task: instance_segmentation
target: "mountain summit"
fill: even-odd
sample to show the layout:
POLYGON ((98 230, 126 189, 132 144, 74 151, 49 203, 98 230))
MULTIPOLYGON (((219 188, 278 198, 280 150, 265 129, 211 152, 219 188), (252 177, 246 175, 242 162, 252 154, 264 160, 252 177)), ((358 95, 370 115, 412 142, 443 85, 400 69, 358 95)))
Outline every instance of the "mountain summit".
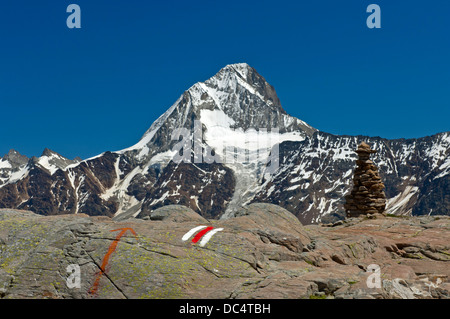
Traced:
POLYGON ((363 141, 377 151, 374 162, 379 168, 380 175, 386 187, 387 211, 399 215, 450 214, 450 132, 418 139, 392 140, 359 136, 338 136, 321 132, 302 121, 286 113, 273 87, 254 69, 245 63, 227 65, 209 79, 195 84, 183 93, 171 107, 154 122, 134 146, 114 152, 105 152, 87 160, 69 160, 50 150, 45 150, 41 157, 29 159, 13 152, 0 159, 0 207, 26 209, 44 215, 78 213, 109 216, 118 220, 133 217, 150 217, 157 208, 170 204, 185 205, 206 218, 226 218, 232 216, 244 205, 254 202, 272 203, 284 207, 306 224, 344 218, 344 196, 349 193, 356 155, 354 149, 363 141))
POLYGON ((278 128, 280 133, 295 132, 303 136, 311 136, 316 130, 303 121, 288 115, 282 107, 279 99, 274 89, 256 70, 245 63, 227 65, 212 77, 204 82, 198 82, 184 92, 172 106, 152 124, 138 143, 131 147, 117 152, 122 153, 133 151, 138 151, 138 157, 145 160, 154 155, 154 152, 166 151, 172 147, 171 132, 178 128, 186 128, 194 131, 194 120, 200 121, 210 132, 216 127, 246 131, 250 129, 264 129, 278 128))

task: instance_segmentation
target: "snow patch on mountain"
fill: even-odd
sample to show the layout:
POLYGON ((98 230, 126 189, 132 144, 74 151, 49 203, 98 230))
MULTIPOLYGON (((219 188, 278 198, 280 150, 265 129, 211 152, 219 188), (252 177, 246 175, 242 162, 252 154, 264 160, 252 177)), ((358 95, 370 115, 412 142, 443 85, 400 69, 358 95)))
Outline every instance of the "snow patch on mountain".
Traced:
POLYGON ((50 161, 51 159, 47 156, 44 156, 40 157, 37 163, 50 172, 50 175, 53 175, 59 168, 58 166, 51 163, 50 161))
POLYGON ((130 151, 137 150, 141 150, 138 156, 140 159, 144 157, 149 150, 147 146, 151 141, 155 134, 178 106, 182 98, 182 95, 169 109, 158 118, 144 134, 138 143, 128 148, 113 152, 119 154, 123 154, 130 151))
POLYGON ((1 187, 7 184, 11 184, 16 182, 28 176, 29 171, 29 167, 27 166, 24 167, 16 172, 12 173, 7 182, 7 183, 1 186, 0 187, 1 187))
POLYGON ((389 199, 386 204, 386 212, 389 214, 398 214, 400 211, 402 215, 409 215, 412 210, 412 206, 410 202, 413 196, 419 192, 419 188, 415 186, 407 186, 404 191, 400 193, 394 197, 389 199), (410 207, 408 210, 408 206, 410 207))
POLYGON ((10 162, 6 160, 3 160, 3 158, 0 162, 0 169, 8 168, 8 169, 12 168, 12 166, 10 162))
POLYGON ((225 165, 233 170, 236 181, 234 196, 230 202, 227 209, 222 218, 227 218, 231 217, 236 209, 250 202, 256 193, 260 188, 260 181, 269 158, 273 147, 285 141, 304 141, 305 135, 300 132, 287 132, 282 134, 275 130, 269 130, 261 128, 259 130, 249 129, 245 131, 240 128, 232 128, 235 122, 222 110, 214 109, 216 110, 201 110, 201 115, 200 119, 202 123, 206 128, 203 136, 207 144, 214 149, 215 153, 220 157, 225 165))

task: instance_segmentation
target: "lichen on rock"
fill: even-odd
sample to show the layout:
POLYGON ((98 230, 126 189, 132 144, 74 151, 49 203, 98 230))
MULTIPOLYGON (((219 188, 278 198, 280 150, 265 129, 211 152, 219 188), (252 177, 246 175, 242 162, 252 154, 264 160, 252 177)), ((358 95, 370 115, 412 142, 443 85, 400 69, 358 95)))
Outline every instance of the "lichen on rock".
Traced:
POLYGON ((156 220, 129 219, 118 221, 108 218, 83 215, 40 216, 32 213, 0 210, 0 298, 18 299, 27 298, 101 299, 214 298, 306 299, 317 298, 450 298, 449 274, 450 250, 450 217, 421 217, 399 218, 380 216, 375 219, 356 217, 331 225, 302 225, 291 213, 276 205, 256 203, 242 208, 237 216, 226 220, 212 220, 189 218, 177 207, 167 206, 162 215, 169 217, 156 220), (203 246, 181 238, 190 230, 201 225, 209 225, 213 228, 222 228, 203 246), (369 288, 366 282, 369 275, 368 268, 372 264, 380 265, 382 287, 378 289, 369 288), (70 275, 67 271, 68 265, 79 265, 81 278, 79 289, 71 287, 66 283, 70 275), (117 229, 134 229, 117 239, 117 229), (96 293, 91 292, 96 279, 100 277, 96 293), (99 277, 106 259, 106 266, 99 277))

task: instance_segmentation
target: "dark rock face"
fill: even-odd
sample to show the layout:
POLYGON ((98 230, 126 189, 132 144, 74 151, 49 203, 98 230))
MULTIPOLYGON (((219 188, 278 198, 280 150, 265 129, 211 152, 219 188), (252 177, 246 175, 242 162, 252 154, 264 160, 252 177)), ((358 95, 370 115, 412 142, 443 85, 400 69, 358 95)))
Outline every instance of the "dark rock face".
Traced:
POLYGON ((207 222, 205 219, 191 209, 181 205, 167 205, 169 206, 164 206, 155 210, 149 215, 143 217, 143 219, 155 221, 162 221, 169 222, 167 221, 175 222, 179 222, 198 221, 199 223, 203 223, 207 222))
POLYGON ((207 220, 185 206, 165 206, 154 211, 147 220, 133 218, 115 221, 107 217, 78 214, 43 216, 26 211, 0 210, 0 298, 13 299, 33 298, 80 299, 204 298, 286 299, 319 298, 383 298, 388 299, 411 298, 450 298, 449 269, 450 217, 406 217, 350 218, 335 224, 302 226, 298 219, 283 208, 270 204, 256 203, 239 209, 237 216, 224 220, 207 220), (204 246, 193 242, 194 233, 188 239, 183 239, 187 232, 201 224, 218 230, 204 246), (368 285, 374 264, 379 266, 380 287, 373 287, 368 285), (74 287, 74 266, 79 268, 79 285, 74 287), (101 269, 107 255, 106 268, 101 269))
POLYGON ((164 169, 162 173, 158 176, 157 183, 145 196, 141 211, 138 216, 139 218, 149 216, 154 210, 167 205, 184 205, 206 218, 217 218, 222 214, 226 207, 226 203, 232 197, 234 188, 234 179, 233 174, 230 169, 220 164, 199 164, 183 163, 177 164, 170 162, 164 169))
POLYGON ((378 172, 378 168, 373 163, 370 159, 370 154, 377 152, 371 149, 367 144, 363 142, 358 147, 356 153, 358 154, 357 167, 354 173, 353 184, 353 189, 350 195, 345 196, 346 202, 344 206, 348 217, 356 217, 360 215, 375 214, 381 214, 384 212, 386 204, 386 198, 383 190, 385 186, 382 182, 378 172))

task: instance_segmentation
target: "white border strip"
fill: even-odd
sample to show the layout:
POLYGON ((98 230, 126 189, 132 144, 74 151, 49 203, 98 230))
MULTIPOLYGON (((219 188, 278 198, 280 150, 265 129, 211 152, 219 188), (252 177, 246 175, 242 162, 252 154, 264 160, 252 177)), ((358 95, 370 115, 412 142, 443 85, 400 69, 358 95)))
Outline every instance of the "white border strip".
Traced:
POLYGON ((200 242, 200 246, 202 247, 210 240, 212 236, 218 232, 223 230, 223 228, 218 228, 210 231, 202 237, 201 241, 200 242))
POLYGON ((197 227, 196 227, 187 232, 182 238, 183 241, 185 241, 189 239, 192 235, 198 231, 207 227, 208 226, 199 226, 197 227))

